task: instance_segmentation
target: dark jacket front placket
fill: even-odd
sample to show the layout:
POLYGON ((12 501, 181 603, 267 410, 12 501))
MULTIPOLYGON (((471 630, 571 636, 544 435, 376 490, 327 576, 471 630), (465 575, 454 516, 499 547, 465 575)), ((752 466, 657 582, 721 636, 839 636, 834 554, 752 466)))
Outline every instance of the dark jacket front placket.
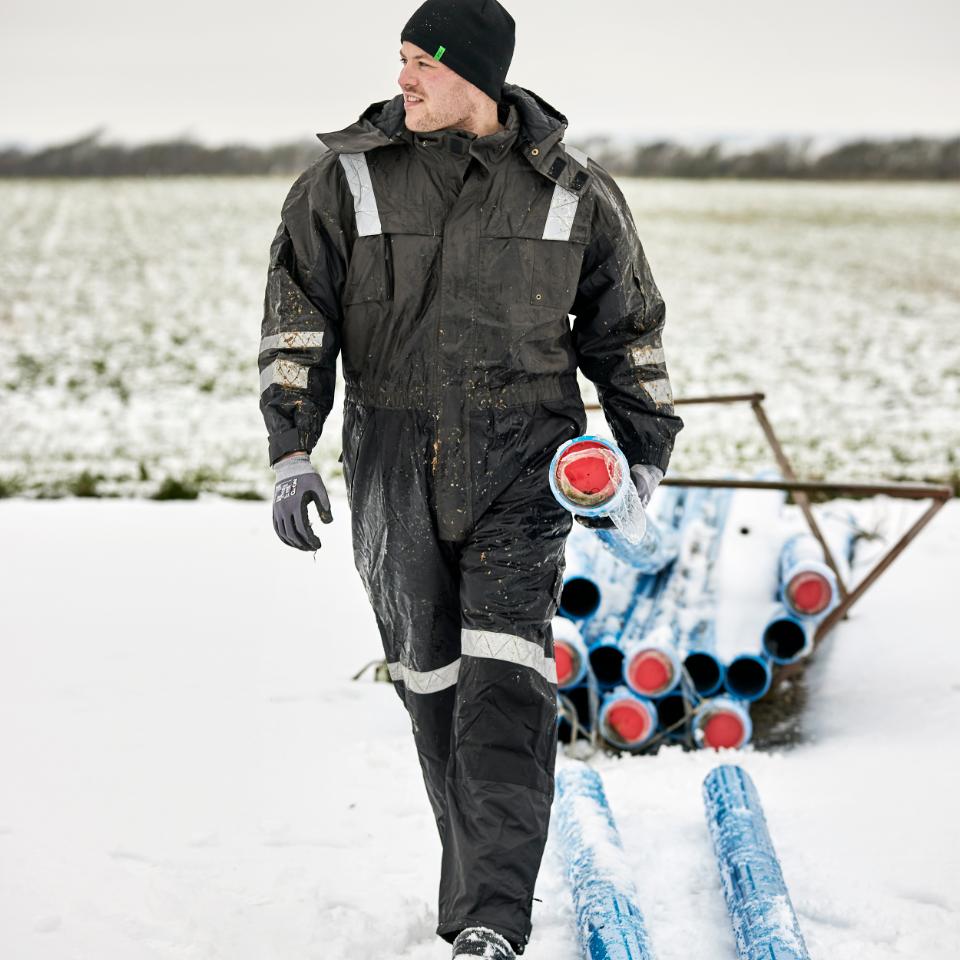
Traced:
POLYGON ((479 295, 480 223, 482 207, 491 187, 492 176, 507 175, 508 157, 498 166, 490 162, 492 153, 508 149, 515 138, 515 130, 503 130, 493 141, 478 142, 447 135, 416 147, 432 153, 425 160, 454 165, 465 180, 449 208, 443 226, 439 307, 437 321, 437 350, 430 393, 435 414, 432 472, 439 539, 456 541, 465 538, 473 524, 473 483, 470 453, 471 402, 467 392, 473 365, 476 312, 479 295), (467 145, 466 157, 459 152, 467 145))

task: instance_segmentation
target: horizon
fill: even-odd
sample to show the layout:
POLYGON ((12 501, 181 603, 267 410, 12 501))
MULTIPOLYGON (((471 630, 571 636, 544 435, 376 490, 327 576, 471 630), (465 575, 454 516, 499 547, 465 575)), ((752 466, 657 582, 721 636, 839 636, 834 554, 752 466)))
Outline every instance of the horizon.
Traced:
MULTIPOLYGON (((960 123, 955 129, 941 132, 862 130, 829 131, 781 130, 758 131, 744 130, 675 130, 643 131, 633 135, 600 131, 575 135, 569 126, 564 135, 564 142, 606 140, 614 146, 642 145, 662 141, 689 147, 700 147, 716 143, 744 148, 767 146, 779 141, 797 142, 810 139, 814 153, 859 140, 880 141, 899 141, 911 139, 926 139, 944 141, 960 138, 960 123)), ((291 138, 258 140, 252 139, 214 140, 183 131, 141 139, 127 138, 113 134, 106 125, 101 124, 58 140, 32 142, 21 140, 0 138, 0 150, 20 150, 30 153, 60 147, 96 134, 99 144, 132 148, 177 141, 195 143, 208 150, 234 147, 268 149, 293 144, 307 143, 316 138, 316 133, 302 134, 291 138)))

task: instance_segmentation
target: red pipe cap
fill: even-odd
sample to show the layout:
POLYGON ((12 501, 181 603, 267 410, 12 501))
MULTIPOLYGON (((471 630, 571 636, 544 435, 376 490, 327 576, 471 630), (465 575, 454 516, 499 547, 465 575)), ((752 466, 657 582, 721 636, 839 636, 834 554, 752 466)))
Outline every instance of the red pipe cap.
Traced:
POLYGON ((624 743, 634 744, 644 741, 650 734, 652 725, 650 716, 640 703, 635 704, 627 700, 622 700, 611 707, 606 714, 606 721, 609 726, 624 743))
POLYGON ((647 695, 656 695, 669 689, 674 679, 673 665, 667 657, 660 652, 651 650, 638 655, 631 660, 628 669, 628 674, 631 687, 638 692, 647 695))
POLYGON ((584 441, 572 445, 564 451, 557 466, 558 473, 574 491, 586 496, 593 496, 609 490, 607 500, 615 494, 616 488, 610 475, 609 462, 609 454, 603 453, 609 449, 597 441, 584 441), (570 462, 570 458, 589 449, 598 449, 596 456, 580 456, 570 462))
POLYGON ((743 721, 737 714, 726 711, 718 711, 710 716, 703 728, 703 734, 705 745, 715 749, 740 747, 745 737, 745 731, 743 721))
POLYGON ((832 590, 828 581, 821 575, 814 572, 801 572, 791 579, 788 586, 788 595, 794 608, 802 613, 815 614, 825 610, 832 598, 832 590))
POLYGON ((559 686, 564 686, 572 680, 575 674, 575 667, 579 658, 569 646, 563 642, 556 642, 554 646, 554 656, 559 686))

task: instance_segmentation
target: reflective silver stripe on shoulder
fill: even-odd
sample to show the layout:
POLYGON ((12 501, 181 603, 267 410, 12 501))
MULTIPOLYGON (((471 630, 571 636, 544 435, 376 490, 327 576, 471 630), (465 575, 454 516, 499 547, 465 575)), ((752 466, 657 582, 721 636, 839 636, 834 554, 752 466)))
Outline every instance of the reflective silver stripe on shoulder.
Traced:
POLYGON ((441 691, 455 684, 458 678, 460 663, 460 657, 446 666, 430 671, 416 671, 398 662, 391 662, 387 664, 388 669, 391 679, 395 681, 403 681, 409 691, 420 694, 427 694, 441 691))
POLYGON ((269 365, 260 372, 260 387, 261 395, 270 385, 277 384, 290 388, 307 389, 309 368, 293 361, 278 359, 269 365))
POLYGON ((464 655, 502 660, 529 667, 541 674, 551 683, 557 683, 556 663, 553 658, 547 657, 539 644, 511 634, 464 628, 461 635, 461 648, 464 655))
POLYGON ((546 240, 568 241, 577 211, 580 196, 556 183, 553 193, 549 210, 542 237, 546 240))
POLYGON ((259 351, 261 353, 274 349, 293 350, 304 350, 322 347, 323 331, 288 331, 278 334, 267 336, 261 339, 259 351))
POLYGON ((588 155, 582 151, 575 147, 564 144, 566 152, 576 160, 584 167, 588 167, 588 155))
POLYGON ((378 234, 382 232, 376 199, 365 154, 361 153, 343 153, 339 155, 339 160, 344 169, 349 187, 353 197, 358 235, 365 236, 378 234))

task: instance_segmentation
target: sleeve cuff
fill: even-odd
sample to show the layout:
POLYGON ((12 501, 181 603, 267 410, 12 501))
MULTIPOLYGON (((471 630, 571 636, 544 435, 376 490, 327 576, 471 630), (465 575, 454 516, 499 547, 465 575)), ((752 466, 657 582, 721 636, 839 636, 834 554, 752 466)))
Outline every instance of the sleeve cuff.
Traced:
POLYGON ((279 459, 287 454, 303 449, 309 455, 310 451, 301 438, 299 431, 295 427, 269 437, 268 443, 269 449, 269 464, 272 468, 279 459))

